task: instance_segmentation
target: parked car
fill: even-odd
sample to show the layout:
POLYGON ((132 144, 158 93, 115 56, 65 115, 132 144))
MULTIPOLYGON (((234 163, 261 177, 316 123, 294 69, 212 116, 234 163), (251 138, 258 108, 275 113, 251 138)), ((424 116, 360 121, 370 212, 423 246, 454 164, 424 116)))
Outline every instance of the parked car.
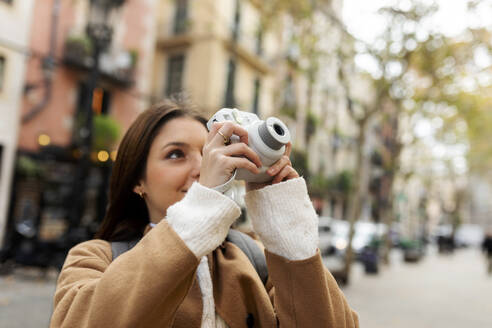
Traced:
POLYGON ((484 233, 483 228, 478 225, 474 224, 461 224, 456 230, 454 238, 455 245, 458 247, 480 247, 482 241, 484 237, 484 233))
POLYGON ((344 273, 345 265, 345 261, 344 256, 336 252, 336 249, 334 245, 334 235, 332 223, 334 219, 325 216, 319 218, 319 224, 318 228, 319 232, 319 248, 322 256, 323 262, 326 267, 332 274, 339 284, 346 284, 347 278, 344 273))
MULTIPOLYGON (((342 282, 346 280, 342 275, 345 264, 345 252, 348 245, 349 229, 349 222, 328 217, 320 217, 319 224, 319 246, 324 262, 327 267, 338 280, 342 282)), ((355 232, 352 241, 352 248, 355 255, 355 259, 359 260, 363 263, 367 273, 377 273, 379 260, 378 251, 378 244, 386 230, 386 225, 363 221, 355 223, 355 232)))
POLYGON ((319 220, 318 230, 319 232, 319 248, 322 256, 334 255, 335 250, 332 243, 333 236, 332 235, 331 224, 332 218, 328 217, 320 217, 319 220))
MULTIPOLYGON (((352 242, 352 248, 355 254, 358 255, 368 246, 376 246, 375 244, 379 243, 387 229, 384 224, 377 224, 372 222, 360 221, 355 223, 355 230, 352 242)), ((349 229, 349 222, 340 220, 333 220, 331 226, 333 238, 333 246, 338 253, 344 254, 348 245, 349 229)))

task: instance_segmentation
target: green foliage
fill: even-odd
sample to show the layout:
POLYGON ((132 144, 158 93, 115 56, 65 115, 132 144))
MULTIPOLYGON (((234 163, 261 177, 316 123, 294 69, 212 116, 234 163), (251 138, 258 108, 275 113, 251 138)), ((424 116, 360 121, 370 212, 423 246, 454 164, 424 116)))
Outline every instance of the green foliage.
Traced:
POLYGON ((114 144, 118 139, 120 135, 121 130, 118 122, 109 116, 105 115, 98 115, 94 117, 93 126, 93 150, 111 150, 114 144))
POLYGON ((310 195, 315 196, 321 197, 325 197, 328 196, 330 189, 329 191, 329 187, 330 181, 324 175, 320 174, 316 174, 316 175, 311 176, 308 181, 308 187, 310 195))
POLYGON ((288 105, 286 104, 280 108, 280 113, 284 115, 293 119, 296 119, 297 117, 297 110, 296 106, 292 105, 288 105))
POLYGON ((491 84, 481 86, 478 82, 474 88, 464 87, 466 81, 478 81, 480 72, 491 68, 490 64, 487 69, 476 67, 475 51, 479 49, 486 51, 488 56, 492 56, 492 32, 482 29, 468 31, 473 37, 468 40, 464 38, 452 39, 441 36, 430 36, 428 40, 416 49, 410 58, 410 64, 413 71, 417 73, 419 77, 427 79, 427 83, 414 89, 413 101, 422 114, 430 118, 439 117, 443 123, 436 136, 441 143, 453 145, 459 143, 466 144, 468 148, 467 160, 469 169, 478 172, 487 172, 492 164, 492 145, 489 141, 492 137, 491 127, 492 123, 492 93, 491 84), (440 47, 431 47, 437 43, 440 47))
POLYGON ((290 157, 292 165, 299 175, 304 177, 306 179, 310 178, 309 177, 309 173, 307 155, 305 152, 297 149, 293 149, 291 154, 290 157))
POLYGON ((139 53, 137 49, 132 49, 128 51, 130 52, 129 53, 131 58, 131 67, 136 67, 137 63, 138 63, 138 59, 139 53))
POLYGON ((403 237, 400 241, 400 247, 404 250, 416 249, 420 249, 422 246, 420 241, 419 240, 404 238, 403 237))
POLYGON ((321 197, 326 197, 333 193, 337 193, 346 196, 348 196, 352 189, 353 179, 353 172, 346 170, 340 172, 329 177, 325 177, 325 176, 321 174, 317 174, 312 176, 308 179, 308 183, 309 189, 310 194, 315 195, 321 197))
POLYGON ((307 111, 305 130, 308 141, 312 136, 316 131, 316 130, 320 125, 320 119, 310 110, 307 111))
POLYGON ((22 155, 17 158, 16 165, 16 170, 17 174, 28 177, 34 177, 38 176, 42 173, 42 169, 38 163, 34 160, 26 156, 22 155))
POLYGON ((91 55, 93 51, 93 45, 91 39, 86 35, 74 35, 68 37, 65 44, 66 49, 68 49, 75 54, 77 54, 82 57, 86 57, 91 55))
MULTIPOLYGON (((488 171, 492 164, 492 145, 489 141, 492 137, 492 115, 490 109, 492 105, 492 87, 490 83, 479 82, 484 72, 491 70, 492 64, 482 68, 477 61, 477 51, 492 57, 492 32, 484 28, 467 29, 462 36, 450 37, 436 31, 432 32, 417 28, 424 22, 432 19, 438 8, 433 4, 428 4, 422 1, 415 1, 410 8, 404 10, 397 6, 383 8, 379 12, 388 23, 386 28, 372 45, 365 45, 366 49, 365 54, 372 56, 380 70, 380 75, 373 79, 378 102, 392 108, 391 116, 398 118, 415 116, 419 122, 423 118, 430 120, 436 119, 442 122, 435 136, 439 142, 450 145, 462 144, 468 148, 468 168, 475 171, 488 171)), ((386 158, 394 159, 398 157, 390 153, 386 158)), ((397 138, 397 132, 393 138, 397 138)))
POLYGON ((273 24, 277 22, 284 13, 290 16, 297 22, 302 21, 308 19, 312 16, 314 10, 314 6, 317 1, 305 0, 271 0, 267 1, 263 1, 261 9, 262 11, 262 19, 264 27, 268 27, 273 24))
POLYGON ((344 194, 347 195, 351 192, 353 184, 353 175, 352 171, 344 170, 334 176, 330 179, 330 184, 335 190, 339 191, 344 194))

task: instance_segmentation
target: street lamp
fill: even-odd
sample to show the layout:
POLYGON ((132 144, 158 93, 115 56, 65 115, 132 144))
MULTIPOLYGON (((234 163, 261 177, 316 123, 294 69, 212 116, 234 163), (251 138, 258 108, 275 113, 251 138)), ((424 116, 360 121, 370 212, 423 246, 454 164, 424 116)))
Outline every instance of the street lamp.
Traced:
POLYGON ((85 238, 85 231, 79 227, 84 210, 85 200, 85 196, 87 188, 87 179, 90 173, 93 123, 93 95, 98 83, 100 72, 99 60, 102 52, 106 50, 111 42, 113 30, 112 27, 115 20, 115 10, 123 4, 125 0, 89 0, 90 4, 88 20, 86 31, 87 35, 91 41, 92 47, 92 65, 87 83, 88 97, 85 110, 84 121, 81 125, 80 131, 78 131, 80 139, 80 157, 75 177, 71 206, 68 213, 69 229, 68 233, 69 242, 79 242, 85 238))

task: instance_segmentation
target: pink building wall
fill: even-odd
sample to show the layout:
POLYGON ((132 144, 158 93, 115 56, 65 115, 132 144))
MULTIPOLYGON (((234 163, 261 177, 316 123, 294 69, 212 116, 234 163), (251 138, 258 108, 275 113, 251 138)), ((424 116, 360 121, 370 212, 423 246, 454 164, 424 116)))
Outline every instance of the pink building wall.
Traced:
MULTIPOLYGON (((51 98, 42 112, 29 122, 20 126, 18 148, 23 149, 34 150, 38 148, 37 138, 40 133, 47 133, 51 138, 53 144, 64 146, 70 141, 71 129, 63 126, 62 122, 67 118, 71 117, 73 110, 73 104, 70 100, 76 81, 75 73, 65 69, 61 66, 57 66, 54 72, 52 94, 51 98)), ((35 1, 31 33, 30 48, 32 52, 43 56, 49 53, 52 5, 54 0, 35 1)), ((56 58, 60 61, 62 57, 63 45, 69 28, 73 19, 72 1, 62 1, 58 29, 58 41, 56 45, 56 58)), ((25 83, 41 86, 42 77, 41 62, 42 58, 38 56, 33 56, 28 59, 25 83)), ((44 92, 43 87, 37 87, 24 95, 22 103, 21 116, 23 116, 42 100, 44 92)))
MULTIPOLYGON (((58 25, 56 51, 57 65, 53 73, 53 84, 51 98, 45 107, 33 120, 21 125, 19 135, 19 149, 34 151, 39 150, 38 137, 41 133, 50 135, 52 145, 67 146, 71 143, 74 110, 76 110, 78 91, 78 83, 87 79, 87 75, 64 65, 62 61, 65 42, 71 29, 74 27, 76 2, 62 0, 58 25)), ((110 113, 120 124, 124 132, 139 113, 146 105, 138 95, 145 94, 146 90, 139 88, 139 79, 145 78, 146 65, 152 64, 144 61, 153 51, 153 44, 149 44, 143 36, 153 32, 149 30, 154 26, 144 21, 153 19, 154 15, 151 1, 127 0, 122 9, 122 19, 120 23, 124 25, 120 48, 125 49, 134 49, 138 51, 138 60, 135 78, 135 85, 130 88, 122 89, 118 87, 109 87, 112 94, 110 113)), ((52 7, 54 0, 35 0, 30 46, 33 52, 43 55, 48 55, 49 51, 52 7)), ((32 83, 41 85, 42 78, 41 57, 33 56, 28 59, 26 74, 26 84, 32 83)), ((42 100, 44 92, 42 86, 33 89, 25 94, 22 101, 21 115, 23 116, 42 100)))

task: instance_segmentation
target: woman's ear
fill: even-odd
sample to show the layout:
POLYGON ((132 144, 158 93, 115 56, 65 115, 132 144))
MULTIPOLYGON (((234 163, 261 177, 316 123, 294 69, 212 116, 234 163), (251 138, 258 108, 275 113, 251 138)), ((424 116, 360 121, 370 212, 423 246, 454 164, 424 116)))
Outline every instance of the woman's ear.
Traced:
POLYGON ((142 187, 141 183, 138 183, 138 184, 134 186, 133 191, 133 192, 137 194, 138 194, 142 199, 145 193, 143 189, 143 185, 142 187))

